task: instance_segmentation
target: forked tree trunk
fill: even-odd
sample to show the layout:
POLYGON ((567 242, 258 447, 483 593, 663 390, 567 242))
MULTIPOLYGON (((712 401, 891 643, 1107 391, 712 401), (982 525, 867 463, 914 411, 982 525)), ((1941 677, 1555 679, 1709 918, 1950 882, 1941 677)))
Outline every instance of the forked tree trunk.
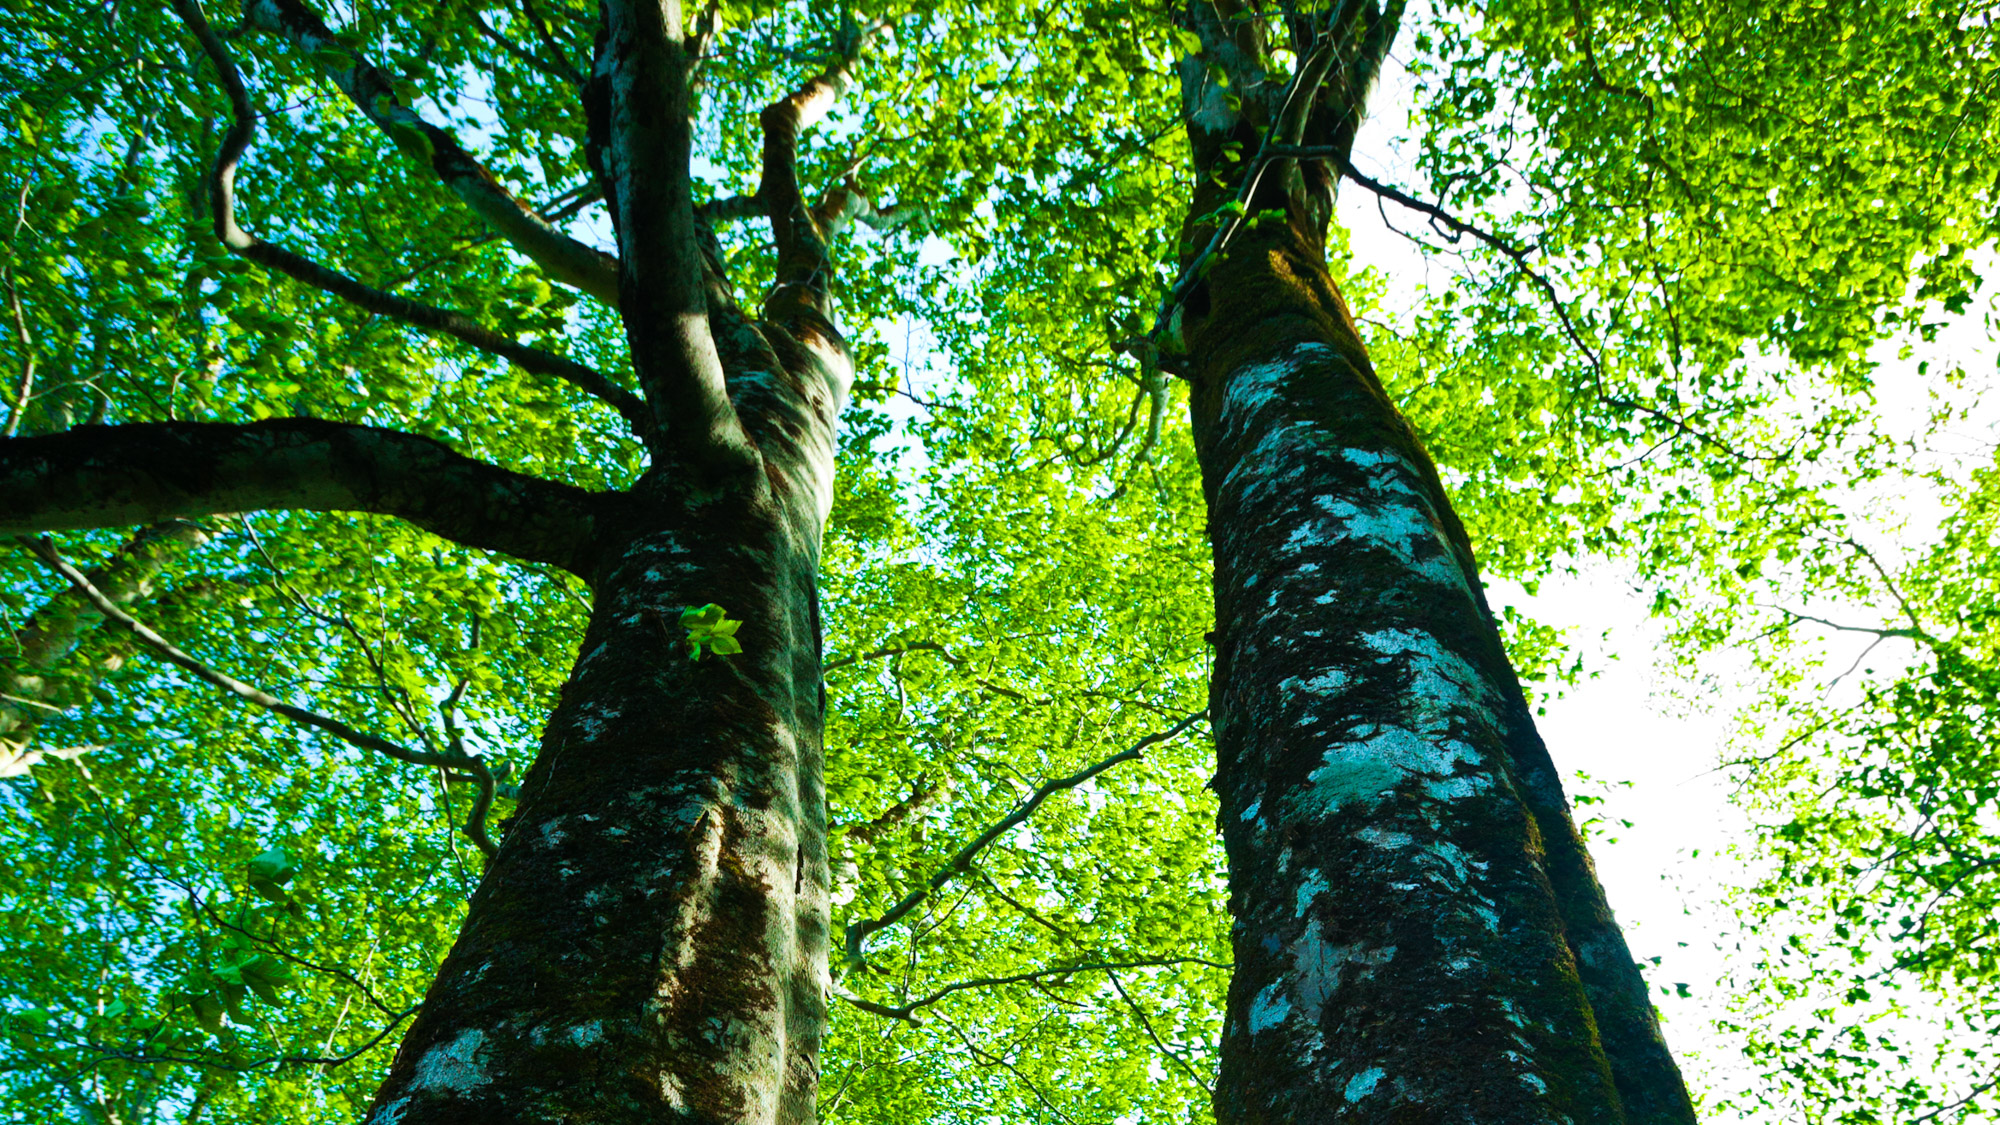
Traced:
POLYGON ((820 537, 830 495, 834 420, 845 389, 845 358, 828 335, 816 351, 771 333, 791 362, 762 347, 761 371, 732 370, 731 394, 768 471, 705 491, 654 473, 627 497, 624 512, 607 516, 592 619, 510 826, 470 905, 469 916, 377 1096, 370 1125, 539 1122, 811 1122, 827 993, 828 916, 816 579, 820 537), (741 655, 691 657, 682 610, 714 602, 740 621, 741 655))

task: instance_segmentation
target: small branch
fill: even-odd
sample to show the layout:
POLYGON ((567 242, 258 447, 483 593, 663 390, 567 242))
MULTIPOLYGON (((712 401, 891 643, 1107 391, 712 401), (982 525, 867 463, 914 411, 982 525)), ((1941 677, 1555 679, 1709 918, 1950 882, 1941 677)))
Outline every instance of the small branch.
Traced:
POLYGON ((949 663, 959 666, 966 664, 964 659, 952 656, 944 645, 928 641, 880 648, 862 653, 834 659, 826 662, 822 666, 823 673, 860 662, 900 655, 912 652, 929 652, 937 654, 949 663))
MULTIPOLYGON (((1552 282, 1529 263, 1526 251, 1480 228, 1456 218, 1444 209, 1374 180, 1359 172, 1342 157, 1341 172, 1345 177, 1382 198, 1425 215, 1452 234, 1470 236, 1502 254, 1536 287, 1556 316, 1563 333, 1588 362, 1597 379, 1599 396, 1607 403, 1667 422, 1676 432, 1710 446, 1738 461, 1766 461, 1782 459, 1777 455, 1755 455, 1742 453, 1711 435, 1690 426, 1684 418, 1632 400, 1610 395, 1606 387, 1606 366, 1599 352, 1587 342, 1552 282)), ((1295 154, 1334 158, 1339 156, 1332 147, 1298 147, 1291 149, 1295 154)))
POLYGON ((471 15, 472 24, 482 35, 513 58, 541 74, 574 84, 576 77, 574 73, 566 68, 549 64, 525 48, 515 43, 489 24, 484 17, 475 11, 471 15))
POLYGON ((1777 605, 1762 603, 1751 603, 1757 607, 1778 612, 1793 620, 1815 623, 1837 631, 1867 634, 1881 639, 1900 638, 1929 640, 1928 636, 1919 629, 1885 629, 1872 627, 1843 625, 1830 620, 1802 613, 1777 605))
MULTIPOLYGON (((0 428, 0 436, 11 438, 17 435, 34 392, 38 363, 33 336, 28 326, 14 271, 10 267, 0 272, 4 282, 8 306, 21 354, 20 371, 10 399, 8 413, 4 428, 0 428)), ((23 200, 27 191, 23 188, 23 200)))
POLYGON ((583 73, 569 61, 561 46, 555 39, 546 22, 532 0, 520 0, 523 13, 551 56, 561 68, 572 85, 581 87, 586 79, 583 73))
MULTIPOLYGON (((350 745, 411 764, 466 771, 476 777, 484 775, 486 788, 491 789, 491 773, 479 759, 462 754, 439 754, 411 749, 356 729, 336 719, 286 703, 255 686, 224 673, 181 650, 123 610, 59 555, 49 538, 18 540, 82 593, 106 619, 126 629, 163 658, 214 687, 297 723, 324 732, 350 745)), ((489 858, 496 851, 481 825, 468 824, 467 833, 489 858)))
POLYGON ((1935 647, 1941 647, 1940 643, 1923 630, 1921 621, 1909 602, 1901 592, 1894 580, 1875 554, 1853 537, 1847 537, 1843 541, 1869 563, 1881 579, 1884 586, 1895 599, 1912 625, 1912 633, 1935 647))
POLYGON ((976 1061, 988 1066, 997 1066, 1013 1074, 1047 1108, 1066 1125, 1077 1125, 1074 1119, 1065 1113, 1029 1078, 1007 1059, 984 1050, 953 1022, 947 1019, 940 1019, 942 1023, 952 1031, 976 1061))
MULTIPOLYGON (((406 154, 428 165, 441 182, 521 253, 541 266, 552 279, 579 289, 607 305, 618 302, 617 263, 613 257, 557 231, 514 196, 447 131, 427 121, 402 103, 388 75, 343 44, 319 17, 297 0, 250 0, 245 13, 250 24, 289 40, 406 154)), ((177 8, 190 0, 176 0, 177 8)))
POLYGON ((273 1055, 243 1063, 229 1063, 210 1057, 121 1051, 93 1045, 98 1057, 144 1064, 175 1063, 237 1073, 252 1071, 267 1066, 300 1065, 333 1068, 351 1061, 376 1046, 422 1007, 420 1003, 394 1014, 390 1022, 357 1048, 337 1056, 273 1055))
MULTIPOLYGON (((1214 1091, 1210 1081, 1200 1075, 1182 1055, 1168 1046, 1157 1033, 1151 1021, 1137 1001, 1127 991, 1115 972, 1107 970, 1107 978, 1132 1012, 1147 1036, 1163 1054, 1170 1058, 1199 1086, 1212 1096, 1214 1091)), ((1206 964, 1215 964, 1211 962, 1202 962, 1206 964)), ((1216 966, 1227 968, 1234 966, 1216 966)))
POLYGON ((956 993, 974 989, 1034 982, 1088 972, 1114 973, 1118 970, 1196 964, 1224 970, 1232 969, 1233 965, 1195 957, 1180 957, 1126 961, 1088 962, 1003 976, 976 978, 953 983, 923 997, 900 1006, 892 1006, 865 1000, 843 989, 837 990, 836 994, 858 1009, 888 1018, 902 1020, 915 1025, 923 1022, 916 1014, 920 1009, 934 1005, 956 993))
POLYGON ((910 892, 879 917, 848 924, 844 935, 845 964, 848 969, 864 965, 865 942, 870 935, 900 920, 970 867, 975 858, 991 843, 1027 820, 1049 797, 1060 791, 1074 788, 1118 764, 1140 758, 1148 747, 1170 740, 1208 716, 1205 709, 1189 715, 1165 731, 1149 735, 1127 749, 1071 775, 1044 783, 1005 817, 963 847, 923 885, 910 892))

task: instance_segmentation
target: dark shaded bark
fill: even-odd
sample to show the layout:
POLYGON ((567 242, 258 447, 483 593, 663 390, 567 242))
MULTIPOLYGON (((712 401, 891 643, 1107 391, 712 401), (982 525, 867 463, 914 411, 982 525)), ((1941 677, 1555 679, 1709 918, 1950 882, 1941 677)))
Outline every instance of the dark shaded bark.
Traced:
POLYGON ((765 474, 713 489, 656 473, 638 485, 602 553, 592 623, 497 856, 476 892, 466 924, 403 1045, 369 1120, 382 1125, 439 1122, 810 1122, 827 991, 828 912, 815 573, 831 483, 834 420, 846 387, 846 358, 827 325, 745 325, 768 341, 778 369, 731 371, 731 389, 747 430, 767 453, 765 474), (714 602, 741 621, 742 654, 691 660, 681 610, 714 602))
POLYGON ((449 540, 560 567, 587 579, 593 573, 597 522, 613 500, 575 487, 513 472, 460 455, 437 440, 392 430, 309 419, 278 419, 248 424, 177 422, 77 428, 57 434, 0 441, 0 534, 116 527, 267 509, 368 512, 397 516, 449 540))
POLYGON ((1186 70, 1187 115, 1201 180, 1183 242, 1184 277, 1167 312, 1169 362, 1188 378, 1215 555, 1216 657, 1212 691, 1222 828, 1229 858, 1235 958, 1215 1104, 1220 1122, 1541 1123, 1688 1125, 1695 1117, 1639 974, 1602 894, 1484 597, 1470 545, 1424 448, 1378 382, 1323 257, 1334 186, 1398 5, 1344 4, 1347 22, 1292 29, 1306 79, 1285 89, 1249 64, 1263 49, 1224 8, 1189 10, 1206 52, 1232 74, 1232 105, 1195 66, 1186 70), (1230 199, 1285 218, 1256 224, 1208 217, 1230 199), (1322 159, 1267 159, 1266 142, 1333 153, 1322 159))
MULTIPOLYGON (((820 536, 832 497, 835 423, 852 378, 846 349, 830 320, 825 276, 776 287, 760 321, 736 309, 703 253, 687 188, 686 60, 676 8, 614 1, 608 5, 590 103, 593 153, 620 233, 621 304, 634 361, 670 458, 647 474, 602 529, 593 619, 516 811, 462 930, 374 1103, 372 1125, 569 1121, 807 1123, 812 1120, 828 993, 829 902, 821 740, 823 722, 816 583, 820 536), (682 610, 713 603, 741 622, 742 654, 692 660, 682 610)), ((811 221, 774 225, 782 263, 822 236, 811 221)), ((790 179, 790 132, 779 177, 790 179)))

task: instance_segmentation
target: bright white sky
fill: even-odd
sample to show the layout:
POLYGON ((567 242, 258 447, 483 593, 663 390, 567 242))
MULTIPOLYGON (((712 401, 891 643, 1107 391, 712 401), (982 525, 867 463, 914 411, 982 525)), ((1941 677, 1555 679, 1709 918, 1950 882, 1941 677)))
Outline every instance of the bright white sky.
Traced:
MULTIPOLYGON (((1564 629, 1593 677, 1549 703, 1539 726, 1571 792, 1603 794, 1608 802, 1578 813, 1600 815, 1613 827, 1591 847, 1603 882, 1638 960, 1663 959, 1649 973, 1672 1046, 1696 1087, 1732 1086, 1748 1076, 1732 1044, 1717 1037, 1709 1022, 1724 1011, 1728 998, 1721 983, 1726 953, 1734 949, 1734 919, 1721 900, 1727 888, 1746 882, 1752 866, 1729 848, 1747 840, 1745 816, 1730 803, 1730 780, 1718 771, 1737 713, 1756 698, 1747 676, 1728 676, 1729 654, 1721 654, 1709 671, 1726 670, 1702 696, 1693 678, 1669 664, 1659 625, 1649 618, 1650 591, 1635 591, 1621 565, 1606 563, 1569 578, 1545 581, 1534 598, 1509 583, 1488 583, 1495 602, 1511 602, 1539 621, 1564 629), (1591 775, 1600 785, 1578 785, 1577 772, 1591 775), (1674 994, 1675 982, 1689 985, 1689 999, 1674 994)), ((1907 359, 1884 347, 1879 392, 1885 431, 1906 436, 1923 433, 1928 391, 1915 366, 1928 357, 1933 372, 1955 365, 1971 373, 1965 401, 1989 403, 1972 421, 1930 441, 1939 459, 1969 474, 1975 459, 1989 460, 2000 431, 2000 397, 1977 393, 1993 381, 1999 349, 1984 319, 1995 295, 1992 285, 1973 311, 1907 359)), ((1427 263, 1407 239, 1386 227, 1373 195, 1350 184, 1341 192, 1339 219, 1350 231, 1356 263, 1385 273, 1392 287, 1413 291, 1438 264, 1427 263)), ((1396 143, 1409 103, 1409 77, 1392 61, 1373 100, 1374 112, 1356 142, 1355 165, 1382 181, 1407 187, 1418 182, 1396 143)), ((1901 530, 1885 526, 1871 545, 1890 552, 1921 547, 1941 513, 1937 499, 1901 485, 1895 497, 1856 498, 1907 522, 1901 530)), ((1846 667, 1868 641, 1838 634, 1828 640, 1830 677, 1846 667)), ((1421 218, 1389 207, 1391 219, 1406 230, 1422 230, 1421 218)), ((1865 624, 1880 617, 1866 607, 1850 607, 1845 619, 1865 624)), ((1885 645, 1869 663, 1885 670, 1899 663, 1885 645)))

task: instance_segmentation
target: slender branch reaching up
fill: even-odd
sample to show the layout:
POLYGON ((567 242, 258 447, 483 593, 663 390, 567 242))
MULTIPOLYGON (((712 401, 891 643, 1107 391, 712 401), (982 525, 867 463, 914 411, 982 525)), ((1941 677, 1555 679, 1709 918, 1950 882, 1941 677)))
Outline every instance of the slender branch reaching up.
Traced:
POLYGON ((154 423, 75 428, 61 433, 0 441, 0 535, 128 526, 254 510, 362 511, 395 516, 455 542, 560 567, 588 581, 593 579, 595 522, 612 498, 468 459, 435 440, 399 431, 309 419, 281 419, 241 425, 217 423, 154 423))
POLYGON ((560 65, 552 64, 538 57, 531 51, 514 42, 494 27, 478 12, 474 12, 469 16, 473 25, 480 34, 516 60, 536 71, 561 81, 576 84, 577 78, 574 71, 560 65))
POLYGON ((721 360, 709 324, 703 254, 694 219, 690 163, 692 140, 689 67, 678 0, 606 0, 596 68, 605 103, 603 159, 620 247, 619 300, 633 361, 658 430, 658 451, 713 472, 741 471, 760 459, 728 396, 721 360))
POLYGON ((1585 338, 1553 283, 1528 261, 1528 251, 1474 225, 1461 220, 1440 207, 1383 184, 1359 172, 1333 149, 1304 147, 1296 150, 1299 154, 1339 158, 1341 175, 1382 198, 1427 216, 1454 236, 1469 236, 1494 249, 1513 262, 1518 272, 1533 284, 1554 313, 1566 338, 1581 353, 1597 377, 1599 397, 1608 404, 1643 414, 1669 424, 1675 432, 1709 446, 1738 461, 1781 460, 1783 455, 1760 455, 1744 453, 1708 433, 1689 425, 1685 418, 1631 399, 1612 395, 1605 385, 1606 366, 1600 353, 1585 338))
POLYGON ((1021 802, 1009 814, 959 850, 925 883, 907 894, 881 916, 848 924, 844 934, 845 967, 849 969, 864 965, 865 943, 870 935, 895 923, 964 872, 987 846, 1028 819, 1051 795, 1080 785, 1116 765, 1142 757, 1146 748, 1173 739, 1208 715, 1205 708, 1187 716, 1167 730, 1145 737, 1131 747, 1069 776, 1046 782, 1021 802))
POLYGON ((1885 588, 1897 602, 1912 625, 1912 634, 1919 636, 1935 647, 1944 647, 1925 631, 1921 620, 1888 571, 1874 553, 1856 539, 1850 536, 1842 540, 1863 558, 1879 576, 1885 588))
POLYGON ((288 704, 253 685, 214 668, 183 651, 126 612, 91 583, 87 577, 64 560, 47 537, 17 540, 70 582, 108 620, 126 629, 163 658, 215 687, 297 723, 323 732, 360 749, 372 751, 406 763, 466 772, 480 783, 488 801, 481 803, 478 819, 468 819, 464 832, 490 857, 496 850, 485 831, 484 814, 494 782, 491 772, 480 759, 461 753, 441 754, 408 748, 354 728, 334 718, 288 704))
POLYGON ((0 435, 9 438, 16 436, 33 398, 38 364, 38 357, 33 336, 28 326, 13 269, 0 270, 0 283, 4 283, 8 308, 21 356, 17 381, 9 396, 8 411, 4 427, 0 427, 0 435))
POLYGON ((519 0, 522 11, 551 57, 561 68, 572 84, 581 87, 587 78, 570 60, 560 44, 555 39, 546 21, 532 0, 519 0))
POLYGON ((513 195, 446 130, 427 121, 401 102, 388 75, 339 40, 321 19, 299 0, 250 0, 245 13, 253 27, 282 36, 300 50, 376 125, 404 152, 429 166, 442 183, 518 250, 543 268, 552 279, 575 287, 609 305, 618 300, 616 259, 555 229, 513 195))
MULTIPOLYGON (((1157 1032, 1143 1008, 1127 990, 1117 974, 1114 967, 1106 971, 1107 978, 1115 990, 1131 1011, 1148 1037, 1160 1051, 1175 1062, 1187 1075, 1212 1096, 1214 1092, 1212 1077, 1203 1077, 1181 1053, 1169 1047, 1157 1032)), ((1202 962, 1211 965, 1216 963, 1202 962)))
POLYGON ((208 23, 198 0, 173 0, 177 10, 212 62, 231 102, 233 119, 211 176, 211 207, 216 236, 234 253, 341 298, 366 311, 391 318, 434 333, 446 335, 513 362, 526 371, 563 380, 609 404, 643 438, 652 422, 637 396, 587 366, 519 342, 461 315, 376 289, 275 244, 263 241, 243 230, 235 219, 234 179, 243 155, 255 137, 256 118, 248 93, 233 59, 208 23))

